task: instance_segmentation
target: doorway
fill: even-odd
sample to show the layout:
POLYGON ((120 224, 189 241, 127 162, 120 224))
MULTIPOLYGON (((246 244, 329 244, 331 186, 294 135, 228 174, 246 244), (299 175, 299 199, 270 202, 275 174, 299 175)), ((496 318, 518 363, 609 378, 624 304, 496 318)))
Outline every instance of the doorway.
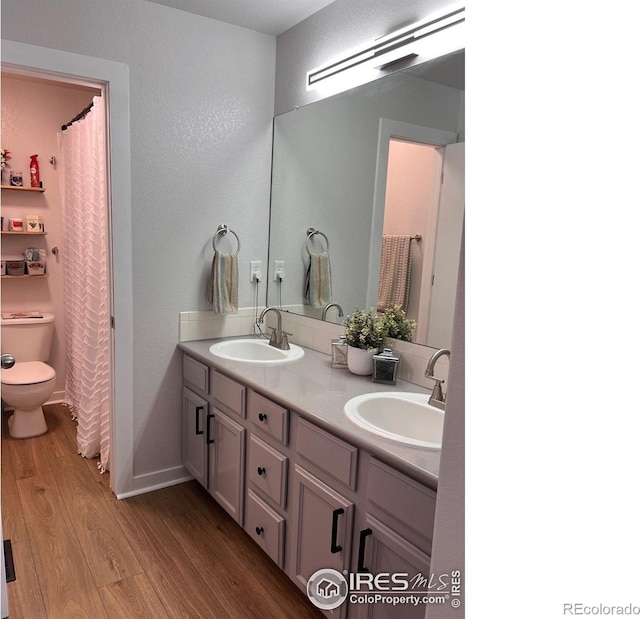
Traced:
MULTIPOLYGON (((412 275, 415 284, 413 298, 409 303, 408 317, 418 320, 413 342, 426 345, 431 299, 435 241, 437 233, 439 204, 444 154, 444 149, 457 141, 457 133, 381 118, 379 125, 377 162, 373 209, 371 242, 369 264, 369 280, 367 298, 369 307, 377 306, 377 298, 381 259, 381 241, 387 225, 387 234, 400 234, 414 237, 421 235, 421 241, 415 238, 411 241, 412 261, 420 262, 412 275), (390 224, 394 217, 386 218, 388 184, 396 181, 390 180, 390 166, 394 167, 393 154, 396 146, 411 153, 412 158, 417 159, 413 182, 422 185, 415 190, 423 192, 425 200, 420 203, 427 211, 421 214, 419 227, 414 225, 417 210, 421 206, 413 204, 411 213, 403 208, 398 218, 405 227, 399 229, 390 224)), ((397 183, 404 184, 408 180, 401 178, 397 183)))
POLYGON ((112 491, 119 499, 135 493, 133 474, 133 345, 132 260, 131 235, 131 196, 129 118, 129 89, 128 66, 120 63, 9 41, 2 41, 2 69, 23 75, 48 79, 61 83, 87 85, 99 88, 105 100, 107 145, 107 177, 112 179, 107 198, 111 253, 111 382, 111 471, 110 478, 112 491))
POLYGON ((408 282, 404 303, 399 303, 405 310, 408 318, 417 321, 414 342, 426 344, 427 320, 421 318, 429 315, 431 284, 433 273, 433 262, 442 166, 442 149, 425 143, 391 137, 389 144, 389 157, 388 161, 383 230, 383 236, 396 235, 409 238, 409 264, 396 265, 397 269, 406 270, 408 282))

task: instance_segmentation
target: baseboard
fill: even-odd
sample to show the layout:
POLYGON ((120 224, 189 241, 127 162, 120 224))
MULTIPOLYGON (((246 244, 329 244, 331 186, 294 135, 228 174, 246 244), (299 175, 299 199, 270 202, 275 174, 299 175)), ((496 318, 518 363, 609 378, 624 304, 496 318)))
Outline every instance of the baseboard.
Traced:
POLYGON ((133 490, 115 495, 119 499, 125 499, 182 483, 192 480, 193 477, 183 465, 172 468, 141 475, 134 476, 133 481, 133 490))
POLYGON ((51 399, 49 400, 45 403, 46 405, 51 404, 55 404, 64 403, 65 401, 65 392, 63 389, 62 391, 58 391, 53 393, 51 399))

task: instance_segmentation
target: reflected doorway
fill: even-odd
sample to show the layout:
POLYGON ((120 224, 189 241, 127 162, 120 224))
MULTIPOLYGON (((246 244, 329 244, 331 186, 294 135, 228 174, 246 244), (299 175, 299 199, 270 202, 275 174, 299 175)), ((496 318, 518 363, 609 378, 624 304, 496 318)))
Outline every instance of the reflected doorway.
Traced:
MULTIPOLYGON (((383 229, 383 248, 381 262, 380 290, 386 290, 385 298, 403 307, 410 319, 416 320, 417 324, 414 341, 423 344, 427 341, 428 320, 418 318, 428 316, 433 276, 433 263, 442 172, 443 148, 401 138, 393 137, 389 141, 383 229), (392 237, 396 237, 400 252, 389 252, 392 237)), ((381 305, 389 305, 379 298, 378 310, 383 309, 381 305)))

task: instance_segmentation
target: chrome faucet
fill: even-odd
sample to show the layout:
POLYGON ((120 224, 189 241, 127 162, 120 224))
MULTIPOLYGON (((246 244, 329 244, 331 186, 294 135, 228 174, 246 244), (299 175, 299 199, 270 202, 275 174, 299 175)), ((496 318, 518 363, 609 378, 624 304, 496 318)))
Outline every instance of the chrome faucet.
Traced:
POLYGON ((447 349, 440 349, 433 354, 428 363, 425 373, 425 378, 430 378, 435 381, 435 384, 431 396, 429 400, 429 404, 442 410, 445 410, 445 403, 446 395, 443 395, 441 386, 444 381, 435 377, 434 372, 435 364, 441 356, 446 356, 450 358, 450 351, 447 349))
POLYGON ((258 323, 264 323, 264 317, 267 312, 272 311, 276 313, 277 317, 277 328, 270 327, 272 330, 271 336, 269 342, 270 345, 282 350, 289 350, 290 348, 288 340, 288 333, 282 331, 282 316, 279 310, 273 307, 266 307, 261 313, 258 319, 258 323))
POLYGON ((341 307, 338 303, 328 303, 323 309, 321 318, 323 321, 326 320, 326 316, 328 311, 331 307, 336 307, 338 310, 338 317, 342 317, 344 316, 343 311, 341 307))

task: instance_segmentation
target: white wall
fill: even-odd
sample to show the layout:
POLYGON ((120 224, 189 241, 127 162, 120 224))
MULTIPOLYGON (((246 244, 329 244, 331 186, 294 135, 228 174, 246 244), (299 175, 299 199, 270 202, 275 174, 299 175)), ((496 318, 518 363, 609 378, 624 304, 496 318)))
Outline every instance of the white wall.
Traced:
POLYGON ((276 90, 275 111, 279 114, 322 98, 320 94, 314 91, 306 92, 305 80, 307 71, 327 62, 347 51, 362 45, 459 3, 452 0, 335 0, 334 2, 278 37, 277 42, 276 90))
MULTIPOLYGON (((2 38, 124 63, 129 65, 132 202, 134 349, 134 476, 181 466, 181 356, 176 351, 179 312, 186 309, 206 309, 205 282, 212 255, 211 238, 218 224, 226 223, 242 238, 241 273, 248 270, 248 260, 267 258, 271 132, 275 62, 275 38, 141 0, 2 0, 2 38)), ((254 298, 247 278, 241 277, 239 305, 250 305, 254 298)))
POLYGON ((59 181, 59 168, 49 164, 49 158, 53 155, 59 159, 57 135, 62 124, 70 120, 90 103, 95 92, 77 88, 16 78, 2 75, 2 146, 12 152, 5 173, 8 179, 8 170, 22 171, 25 186, 29 186, 29 163, 31 154, 39 153, 40 178, 45 189, 45 193, 2 191, 2 215, 6 221, 8 217, 25 217, 29 214, 40 215, 45 226, 46 237, 2 237, 2 256, 20 255, 26 247, 44 248, 47 252, 47 278, 23 280, 2 280, 2 311, 38 310, 52 313, 56 316, 52 354, 49 363, 56 371, 56 386, 52 400, 60 399, 64 396, 66 363, 63 281, 64 248, 61 236, 61 201, 59 181), (56 258, 51 251, 56 246, 62 250, 56 258))

